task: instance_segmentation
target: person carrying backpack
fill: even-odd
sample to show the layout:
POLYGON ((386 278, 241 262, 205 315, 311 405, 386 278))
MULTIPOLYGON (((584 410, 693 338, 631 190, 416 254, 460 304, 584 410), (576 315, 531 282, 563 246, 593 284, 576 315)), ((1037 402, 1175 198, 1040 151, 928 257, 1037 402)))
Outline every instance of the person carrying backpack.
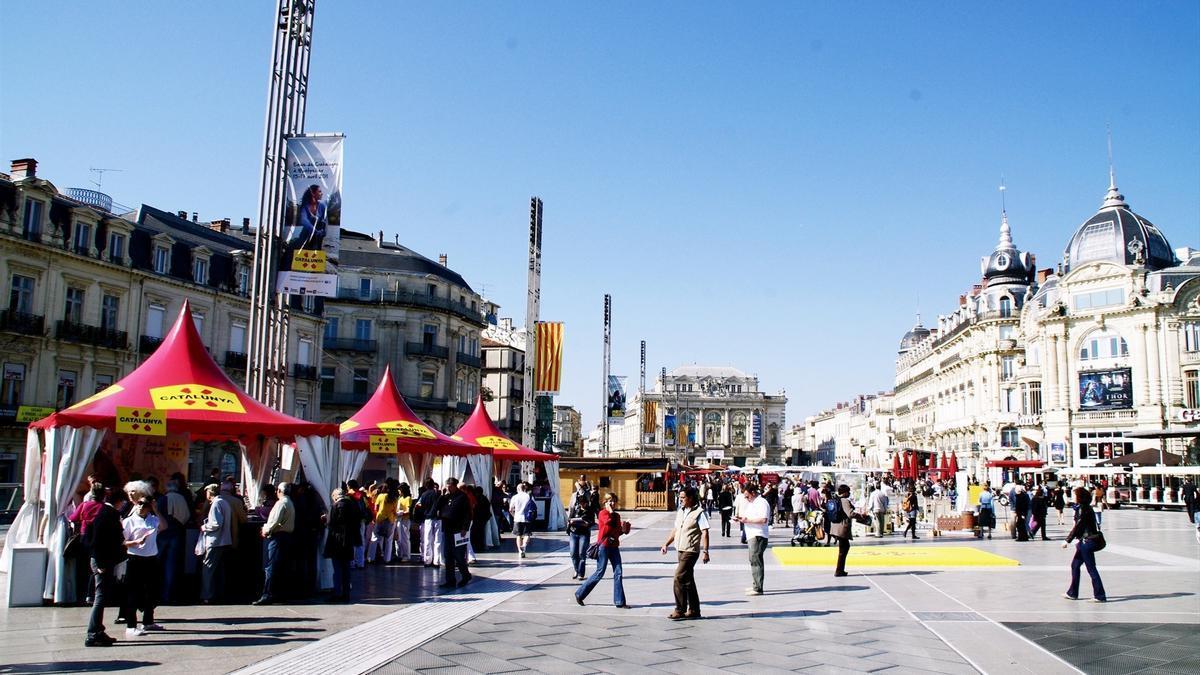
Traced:
POLYGON ((902 503, 902 508, 907 518, 907 526, 903 534, 905 538, 911 530, 913 540, 918 539, 916 528, 917 517, 918 513, 918 500, 914 486, 910 490, 902 503))
POLYGON ((518 491, 509 501, 509 511, 513 517, 517 549, 520 558, 526 558, 526 550, 532 534, 533 523, 536 519, 537 511, 536 504, 529 493, 529 485, 523 481, 516 486, 518 491))
POLYGON ((826 515, 830 523, 828 532, 838 543, 838 556, 835 577, 849 576, 845 569, 845 563, 849 550, 852 533, 851 529, 855 508, 849 497, 851 492, 848 485, 842 484, 837 487, 837 497, 829 499, 826 505, 826 515))

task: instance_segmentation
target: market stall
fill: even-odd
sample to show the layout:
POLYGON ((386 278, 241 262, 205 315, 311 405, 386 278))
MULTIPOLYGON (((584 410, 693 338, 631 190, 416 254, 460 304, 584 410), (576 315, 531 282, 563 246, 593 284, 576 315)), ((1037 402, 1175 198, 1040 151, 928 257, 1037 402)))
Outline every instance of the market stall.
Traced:
POLYGON ((533 474, 537 463, 543 464, 548 494, 542 497, 535 496, 545 509, 544 514, 548 529, 554 531, 563 529, 566 525, 566 513, 562 501, 559 477, 559 456, 551 453, 541 453, 517 444, 506 437, 495 425, 487 413, 480 397, 472 414, 452 438, 474 445, 492 449, 495 476, 506 477, 515 462, 520 462, 522 467, 521 474, 523 478, 533 474))
POLYGON ((25 500, 6 538, 6 552, 15 545, 41 543, 48 550, 42 597, 59 602, 66 600, 62 553, 67 531, 64 518, 95 462, 121 482, 136 474, 168 476, 176 471, 185 472, 191 442, 215 440, 236 443, 241 452, 243 492, 255 496, 274 464, 282 442, 296 445, 306 477, 329 505, 330 488, 341 479, 343 466, 355 464, 339 447, 336 425, 302 421, 264 406, 242 391, 212 359, 196 330, 187 301, 175 323, 155 353, 129 375, 95 395, 30 425, 26 451, 25 500))
MULTIPOLYGON (((490 495, 492 483, 492 449, 456 440, 432 428, 418 417, 407 404, 399 392, 388 367, 370 400, 357 412, 340 425, 342 447, 384 455, 394 455, 405 478, 416 494, 424 480, 432 477, 441 485, 450 476, 481 486, 490 495)), ((485 537, 488 547, 499 543, 498 526, 492 519, 485 537)))

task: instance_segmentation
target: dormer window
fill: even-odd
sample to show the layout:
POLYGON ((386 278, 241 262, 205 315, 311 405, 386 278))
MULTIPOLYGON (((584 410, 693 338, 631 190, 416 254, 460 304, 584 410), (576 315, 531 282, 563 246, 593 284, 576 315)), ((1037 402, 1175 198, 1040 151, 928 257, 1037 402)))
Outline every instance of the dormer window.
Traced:
POLYGON ((169 268, 170 252, 169 247, 162 245, 155 245, 153 251, 153 270, 159 274, 167 274, 169 268))
POLYGON ((208 283, 208 275, 209 261, 204 258, 194 258, 192 268, 192 276, 195 283, 203 285, 208 283))
POLYGON ((74 236, 74 248, 75 252, 82 255, 86 255, 89 253, 91 244, 91 227, 88 223, 77 222, 75 227, 74 236))

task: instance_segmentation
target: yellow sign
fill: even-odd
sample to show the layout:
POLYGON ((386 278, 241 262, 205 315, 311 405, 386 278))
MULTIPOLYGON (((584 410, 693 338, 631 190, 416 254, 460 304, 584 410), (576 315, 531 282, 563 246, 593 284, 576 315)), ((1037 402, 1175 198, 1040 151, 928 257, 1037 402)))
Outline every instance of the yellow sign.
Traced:
POLYGON ((359 423, 352 420, 346 420, 339 425, 339 430, 341 433, 345 433, 359 426, 359 423))
POLYGON ((323 273, 326 269, 326 255, 324 251, 318 250, 296 250, 293 255, 293 259, 291 267, 291 271, 314 273, 323 273))
POLYGON ((164 453, 167 458, 172 461, 178 462, 187 460, 190 447, 189 438, 186 434, 179 436, 173 436, 167 439, 164 453))
POLYGON ((419 438, 423 439, 434 440, 435 436, 429 428, 421 424, 403 420, 395 420, 397 421, 382 422, 378 424, 379 429, 389 436, 397 436, 407 438, 419 438))
POLYGON ((115 394, 119 393, 124 390, 120 385, 114 384, 99 392, 79 402, 68 408, 68 410, 74 410, 79 409, 97 401, 115 394))
POLYGON ((397 451, 397 439, 395 436, 383 435, 371 435, 369 438, 369 452, 373 454, 395 454, 397 451))
POLYGON ((166 436, 166 412, 162 410, 117 406, 116 413, 115 429, 118 434, 130 434, 152 436, 166 436))
POLYGON ((496 449, 513 450, 517 450, 518 446, 510 440, 506 438, 498 436, 481 436, 476 439, 476 444, 480 446, 496 449))
POLYGON ((50 407, 28 406, 19 406, 17 411, 16 422, 21 423, 26 423, 35 422, 54 413, 55 409, 50 407))
MULTIPOLYGON (((853 546, 848 555, 846 564, 851 567, 935 568, 956 567, 996 567, 1019 566, 1019 561, 966 546, 917 545, 909 546, 853 546)), ((772 547, 775 557, 784 566, 815 566, 819 567, 834 566, 837 560, 837 549, 828 547, 772 547)))
POLYGON ((159 409, 184 410, 199 410, 241 413, 245 413, 243 405, 234 393, 216 388, 195 384, 185 384, 174 386, 151 388, 150 394, 155 407, 159 409))

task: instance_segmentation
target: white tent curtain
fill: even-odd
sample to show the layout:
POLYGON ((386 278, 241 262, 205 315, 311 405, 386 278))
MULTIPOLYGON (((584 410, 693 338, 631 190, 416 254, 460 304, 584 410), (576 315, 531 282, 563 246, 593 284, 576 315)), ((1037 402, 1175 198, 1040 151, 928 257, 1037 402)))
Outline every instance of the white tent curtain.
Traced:
POLYGON ((366 451, 341 449, 341 471, 340 482, 346 482, 352 479, 356 479, 361 472, 369 453, 366 451))
MULTIPOLYGON (((59 518, 70 505, 76 488, 84 478, 86 472, 106 431, 102 429, 62 426, 46 430, 44 447, 45 455, 44 497, 45 501, 45 528, 42 539, 47 545, 48 557, 46 578, 42 596, 57 603, 73 601, 74 597, 67 597, 68 587, 73 581, 64 579, 62 549, 58 544, 64 539, 65 533, 59 518)), ((117 490, 122 486, 112 486, 117 490)))
POLYGON ((511 470, 513 464, 513 460, 495 460, 494 465, 496 472, 496 476, 503 482, 507 483, 511 470))
POLYGON ((551 500, 548 517, 548 530, 555 531, 564 529, 566 525, 566 514, 560 494, 561 490, 559 478, 559 459, 544 461, 547 478, 551 492, 551 500))
MULTIPOLYGON (((482 488, 485 494, 491 500, 493 482, 492 477, 493 459, 491 454, 475 454, 466 457, 474 483, 482 488)), ((493 510, 489 515, 485 537, 485 542, 488 547, 496 546, 500 543, 498 523, 496 523, 493 510)))
MULTIPOLYGON (((327 512, 331 506, 331 491, 335 480, 340 483, 341 469, 341 453, 339 440, 335 437, 307 437, 297 436, 295 440, 306 479, 320 495, 327 512)), ((332 564, 323 554, 324 535, 317 550, 320 589, 325 590, 333 587, 332 564)))
POLYGON ((519 472, 522 480, 532 485, 536 477, 536 462, 532 461, 521 461, 519 472))
POLYGON ((25 460, 23 504, 12 522, 6 535, 4 548, 0 560, 0 571, 6 572, 10 570, 12 549, 15 544, 32 544, 38 541, 39 534, 38 529, 40 514, 39 495, 42 471, 42 459, 41 455, 42 441, 38 431, 30 429, 27 433, 25 460))
POLYGON ((404 475, 404 481, 408 482, 414 494, 418 494, 422 483, 431 476, 433 460, 433 456, 428 453, 402 453, 397 456, 398 466, 404 475))
POLYGON ((462 456, 445 455, 447 456, 440 456, 440 461, 435 462, 433 469, 433 479, 437 482, 439 486, 444 486, 446 479, 452 477, 456 477, 461 482, 466 475, 467 467, 467 458, 462 456))
POLYGON ((253 503, 257 503, 261 488, 267 481, 269 475, 278 457, 279 445, 278 438, 262 438, 248 445, 240 444, 242 459, 242 480, 244 495, 253 503))

